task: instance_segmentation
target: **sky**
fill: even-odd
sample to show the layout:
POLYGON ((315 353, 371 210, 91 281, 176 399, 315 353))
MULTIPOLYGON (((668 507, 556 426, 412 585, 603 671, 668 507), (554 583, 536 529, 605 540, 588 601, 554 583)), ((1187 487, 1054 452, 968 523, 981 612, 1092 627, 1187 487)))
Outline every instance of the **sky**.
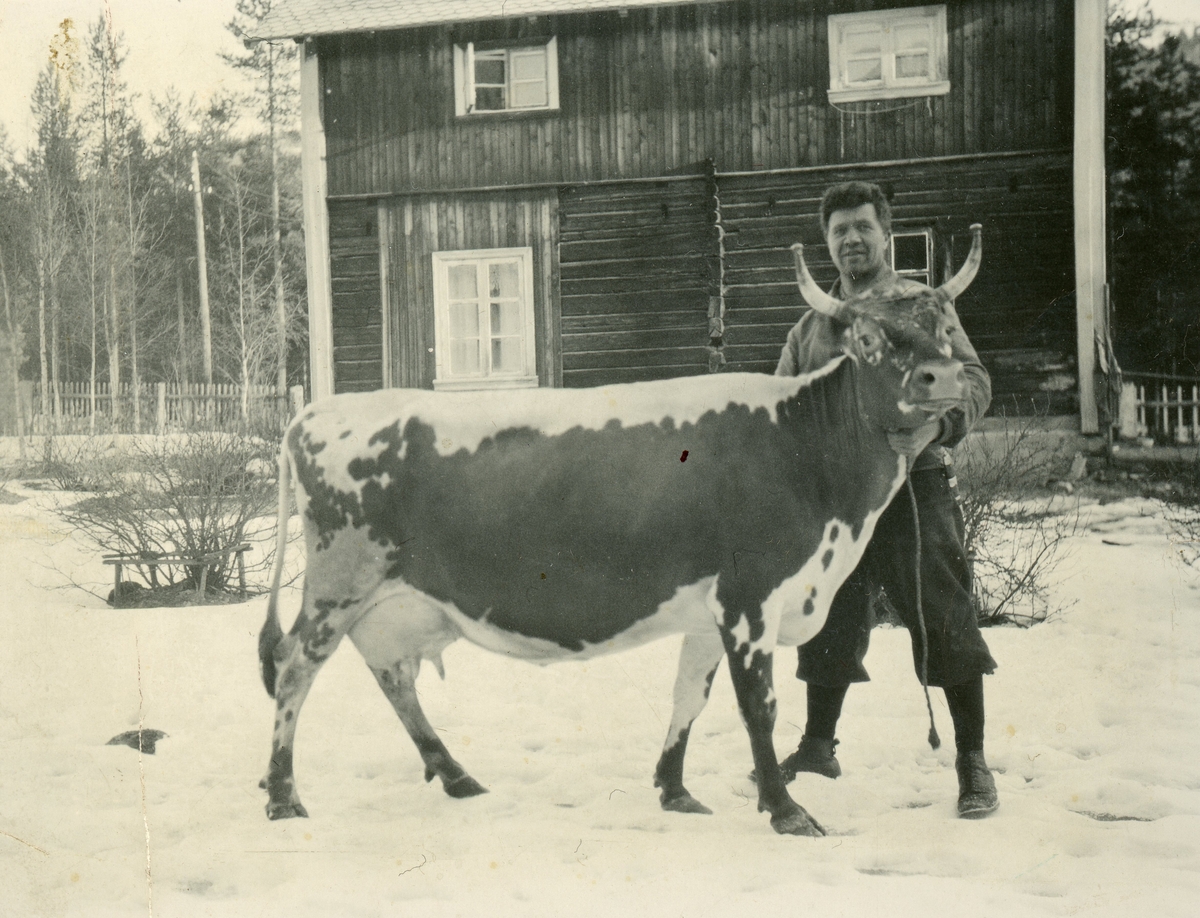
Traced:
MULTIPOLYGON (((128 54, 125 73, 131 90, 141 96, 140 114, 148 120, 150 94, 161 95, 168 86, 175 86, 184 96, 195 94, 201 104, 215 92, 237 88, 240 79, 218 58, 219 52, 237 52, 237 42, 224 28, 233 15, 235 0, 0 0, 0 119, 18 152, 32 141, 32 124, 29 112, 30 97, 38 72, 47 62, 50 45, 64 19, 74 22, 73 34, 83 43, 88 29, 106 7, 117 31, 124 32, 128 54)), ((1161 19, 1189 30, 1200 26, 1200 0, 1152 0, 1152 8, 1161 19)))
POLYGON ((240 44, 224 27, 234 16, 235 0, 0 0, 0 118, 18 152, 32 141, 31 96, 38 73, 47 64, 51 43, 65 20, 72 20, 71 35, 76 38, 82 55, 89 30, 106 8, 116 30, 124 33, 127 55, 125 70, 129 89, 139 96, 139 113, 148 120, 151 93, 160 97, 168 87, 175 86, 184 97, 193 94, 202 105, 214 93, 242 88, 241 78, 217 56, 221 53, 237 53, 240 44))

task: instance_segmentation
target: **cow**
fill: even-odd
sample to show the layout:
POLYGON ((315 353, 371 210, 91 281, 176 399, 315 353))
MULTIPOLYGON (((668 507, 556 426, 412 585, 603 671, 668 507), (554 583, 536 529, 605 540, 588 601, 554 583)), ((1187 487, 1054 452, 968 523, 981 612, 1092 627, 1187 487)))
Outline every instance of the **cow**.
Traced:
POLYGON ((348 634, 419 750, 428 782, 438 776, 448 796, 462 798, 486 792, 449 753, 420 709, 414 683, 423 659, 444 675, 441 653, 459 637, 495 652, 543 664, 616 652, 671 634, 684 634, 671 725, 655 774, 664 810, 708 813, 682 784, 683 762, 691 722, 701 712, 721 658, 727 658, 741 716, 749 735, 762 810, 778 833, 815 836, 824 828, 789 796, 774 750, 773 649, 807 642, 821 630, 835 592, 857 564, 880 516, 906 479, 906 458, 890 446, 887 432, 920 427, 962 402, 965 377, 948 343, 953 311, 943 308, 968 286, 980 264, 980 230, 974 226, 971 253, 959 273, 936 291, 924 286, 903 300, 835 299, 814 284, 799 245, 792 247, 798 283, 807 303, 844 323, 844 354, 816 372, 797 377, 734 373, 592 388, 457 392, 394 390, 330 396, 301 411, 286 431, 279 462, 279 531, 271 595, 258 647, 264 682, 277 705, 266 787, 270 819, 306 816, 293 779, 293 745, 300 709, 317 671, 348 634), (302 604, 290 634, 281 631, 278 602, 292 481, 308 554, 302 604))

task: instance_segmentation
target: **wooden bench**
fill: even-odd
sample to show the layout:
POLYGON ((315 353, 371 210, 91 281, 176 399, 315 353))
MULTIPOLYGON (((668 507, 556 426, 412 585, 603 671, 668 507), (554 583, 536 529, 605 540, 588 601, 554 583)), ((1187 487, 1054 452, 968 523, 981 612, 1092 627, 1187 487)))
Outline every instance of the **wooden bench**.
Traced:
POLYGON ((103 555, 103 563, 115 567, 114 588, 114 597, 120 597, 123 567, 127 565, 150 567, 151 587, 158 587, 158 566, 173 565, 188 568, 201 567, 197 594, 202 597, 206 592, 208 568, 218 562, 227 564, 230 556, 235 555, 237 560, 239 587, 242 596, 246 596, 244 553, 252 547, 248 542, 201 554, 171 553, 165 552, 112 553, 103 555))

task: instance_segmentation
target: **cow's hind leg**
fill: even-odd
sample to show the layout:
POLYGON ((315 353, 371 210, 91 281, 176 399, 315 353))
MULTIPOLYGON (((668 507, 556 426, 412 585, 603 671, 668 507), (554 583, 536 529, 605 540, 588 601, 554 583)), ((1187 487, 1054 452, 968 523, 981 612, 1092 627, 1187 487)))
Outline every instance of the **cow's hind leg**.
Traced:
POLYGON ((399 661, 390 666, 384 667, 368 664, 378 683, 410 735, 425 764, 425 778, 428 782, 439 776, 446 794, 455 798, 464 798, 486 793, 486 789, 473 779, 452 756, 438 737, 421 709, 415 687, 416 676, 419 670, 420 659, 399 661))
POLYGON ((685 635, 680 654, 677 678, 674 686, 672 719, 664 747, 655 771, 655 786, 661 788, 660 801, 664 810, 687 813, 711 814, 711 810, 694 798, 682 784, 683 767, 691 726, 706 705, 713 680, 724 651, 719 633, 714 629, 711 634, 698 635, 692 634, 685 635))
POLYGON ((264 783, 269 795, 266 811, 271 820, 308 815, 297 794, 293 769, 293 755, 295 732, 300 710, 321 666, 336 647, 336 640, 318 650, 312 643, 304 641, 303 634, 294 629, 292 634, 283 638, 276 647, 273 656, 278 672, 275 688, 277 706, 270 761, 264 783))

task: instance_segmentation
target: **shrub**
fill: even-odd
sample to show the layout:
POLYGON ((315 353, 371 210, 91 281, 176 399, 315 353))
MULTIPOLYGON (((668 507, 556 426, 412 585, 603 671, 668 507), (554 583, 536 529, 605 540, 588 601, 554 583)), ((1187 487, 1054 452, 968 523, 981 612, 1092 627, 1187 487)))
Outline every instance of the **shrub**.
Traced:
MULTIPOLYGON (((74 461, 62 463, 60 479, 94 483, 95 495, 60 510, 66 520, 104 551, 143 558, 145 563, 132 562, 127 569, 138 574, 148 587, 169 587, 183 582, 194 588, 200 583, 201 567, 161 566, 152 576, 152 560, 166 553, 197 557, 250 541, 272 546, 276 500, 274 481, 276 445, 265 438, 217 432, 193 432, 165 437, 129 438, 118 465, 110 469, 107 453, 80 452, 74 461)), ((235 556, 209 565, 205 585, 217 592, 227 587, 235 556)), ((273 554, 269 548, 247 565, 248 578, 268 570, 273 554)))
POLYGON ((976 437, 956 457, 965 529, 965 545, 974 572, 973 602, 981 625, 1012 624, 1028 626, 1046 619, 1054 611, 1049 604, 1049 591, 1054 571, 1063 559, 1067 539, 1079 529, 1078 504, 1046 486, 1062 472, 1064 461, 1058 438, 1042 434, 1036 418, 1005 419, 1002 429, 976 437))
POLYGON ((1160 499, 1169 527, 1173 552, 1187 565, 1200 568, 1200 450, 1196 455, 1170 470, 1168 486, 1160 490, 1160 499))

